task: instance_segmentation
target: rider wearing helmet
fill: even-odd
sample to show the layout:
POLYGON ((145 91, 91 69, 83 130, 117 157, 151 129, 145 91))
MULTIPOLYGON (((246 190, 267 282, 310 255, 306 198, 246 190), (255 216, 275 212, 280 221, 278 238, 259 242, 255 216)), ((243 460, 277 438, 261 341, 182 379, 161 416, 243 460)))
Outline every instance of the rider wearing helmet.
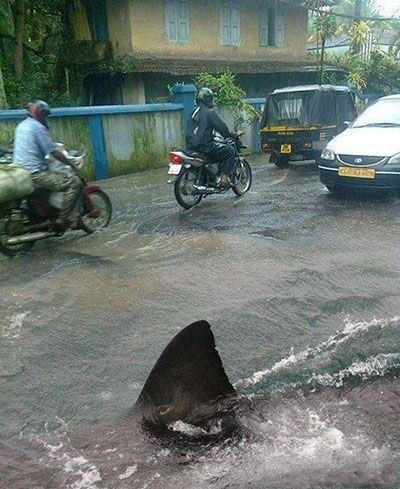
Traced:
POLYGON ((220 142, 216 142, 214 138, 216 131, 226 139, 232 136, 227 126, 213 109, 214 105, 214 93, 208 88, 204 87, 199 92, 197 96, 197 106, 192 115, 189 122, 188 131, 186 139, 188 148, 194 151, 198 151, 206 155, 209 160, 221 163, 220 168, 221 173, 220 180, 221 186, 229 187, 231 184, 230 180, 236 161, 236 156, 235 152, 231 146, 220 142))
POLYGON ((15 132, 13 161, 30 172, 35 187, 47 189, 53 192, 63 192, 64 196, 63 204, 56 222, 56 226, 65 229, 68 225, 68 219, 76 203, 80 188, 80 180, 76 175, 71 176, 50 171, 45 156, 50 154, 55 158, 65 164, 73 166, 75 160, 67 157, 63 152, 61 152, 51 138, 48 126, 46 120, 50 113, 50 109, 47 103, 41 100, 34 100, 28 104, 28 117, 18 125, 15 132))

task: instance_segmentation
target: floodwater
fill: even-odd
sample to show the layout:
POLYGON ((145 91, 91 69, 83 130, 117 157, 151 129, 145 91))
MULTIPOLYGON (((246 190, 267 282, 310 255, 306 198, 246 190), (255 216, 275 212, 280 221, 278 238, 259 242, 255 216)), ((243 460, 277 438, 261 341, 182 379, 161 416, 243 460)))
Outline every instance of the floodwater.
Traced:
POLYGON ((0 260, 0 487, 10 489, 250 488, 400 488, 400 349, 400 260, 400 199, 359 196, 334 197, 319 182, 315 165, 301 162, 281 171, 259 161, 255 162, 252 192, 238 200, 232 193, 208 198, 188 213, 177 206, 165 170, 110 180, 101 184, 113 200, 114 216, 110 228, 92 236, 78 233, 38 244, 31 253, 13 260, 0 260), (201 318, 210 321, 226 372, 239 393, 251 399, 254 407, 238 415, 246 430, 242 436, 208 444, 196 443, 196 428, 177 423, 173 427, 178 438, 160 440, 132 429, 128 415, 153 365, 168 342, 183 327, 201 318))

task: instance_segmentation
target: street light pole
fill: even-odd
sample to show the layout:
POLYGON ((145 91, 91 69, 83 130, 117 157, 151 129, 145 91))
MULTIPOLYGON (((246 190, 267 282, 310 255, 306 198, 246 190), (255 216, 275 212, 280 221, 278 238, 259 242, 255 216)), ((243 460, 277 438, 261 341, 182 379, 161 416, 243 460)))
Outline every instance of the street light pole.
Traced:
POLYGON ((356 23, 360 22, 361 18, 362 8, 363 0, 354 0, 354 9, 353 22, 356 23))

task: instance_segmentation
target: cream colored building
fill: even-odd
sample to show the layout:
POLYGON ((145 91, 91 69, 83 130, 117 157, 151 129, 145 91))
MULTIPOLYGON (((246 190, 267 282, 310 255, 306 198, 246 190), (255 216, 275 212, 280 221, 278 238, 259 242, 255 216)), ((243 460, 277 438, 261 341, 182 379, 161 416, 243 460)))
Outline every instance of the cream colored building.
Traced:
POLYGON ((102 43, 111 43, 113 60, 110 68, 93 69, 87 85, 91 86, 95 103, 133 103, 156 100, 168 94, 167 85, 182 81, 190 81, 196 74, 202 72, 217 73, 228 69, 237 75, 237 80, 250 96, 263 96, 269 90, 281 85, 314 82, 316 67, 307 57, 306 47, 307 35, 307 10, 294 0, 289 3, 278 0, 92 0, 74 0, 73 21, 76 40, 82 44, 96 41, 98 53, 102 43))

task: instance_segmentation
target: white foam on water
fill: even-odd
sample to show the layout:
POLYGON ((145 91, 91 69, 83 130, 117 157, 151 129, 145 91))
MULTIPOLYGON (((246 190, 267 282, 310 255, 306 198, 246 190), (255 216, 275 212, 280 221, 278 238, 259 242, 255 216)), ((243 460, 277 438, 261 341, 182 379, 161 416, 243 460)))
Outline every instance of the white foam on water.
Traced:
POLYGON ((389 369, 400 366, 400 353, 391 353, 389 354, 381 354, 375 357, 371 357, 364 361, 355 362, 346 368, 337 373, 331 374, 314 374, 308 382, 310 384, 318 383, 324 386, 337 387, 341 387, 347 378, 356 377, 366 380, 370 379, 374 377, 384 376, 389 369))
POLYGON ((234 446, 216 447, 186 470, 184 476, 179 479, 180 488, 184 480, 187 487, 208 487, 215 484, 219 487, 228 487, 232 484, 236 487, 246 487, 250 481, 257 481, 257 487, 311 487, 339 483, 343 479, 345 485, 354 482, 354 478, 365 483, 384 482, 386 469, 393 459, 389 448, 376 443, 360 429, 356 428, 351 432, 345 432, 327 417, 321 418, 322 411, 306 410, 275 412, 273 418, 259 426, 258 433, 260 440, 255 441, 245 440, 234 446))
POLYGON ((20 337, 24 320, 31 311, 16 314, 10 318, 6 318, 7 324, 0 325, 0 338, 17 339, 20 337))
POLYGON ((352 322, 347 318, 344 322, 345 326, 344 329, 331 336, 325 341, 314 347, 309 347, 299 353, 295 354, 292 349, 289 355, 276 363, 271 367, 254 373, 251 377, 238 381, 235 385, 235 387, 239 386, 248 387, 258 383, 268 376, 284 369, 292 365, 301 363, 319 354, 335 351, 338 346, 346 342, 357 335, 361 334, 372 329, 384 329, 393 326, 398 325, 400 321, 400 316, 393 316, 395 317, 384 319, 376 319, 369 321, 352 322))
POLYGON ((119 475, 118 478, 121 479, 121 480, 130 478, 137 470, 138 465, 133 465, 135 466, 128 467, 124 473, 119 475))
POLYGON ((167 426, 173 431, 181 433, 193 437, 205 435, 216 435, 220 433, 222 429, 221 422, 219 421, 214 425, 207 431, 202 428, 186 423, 180 420, 172 423, 167 426))
POLYGON ((39 437, 34 437, 45 447, 49 460, 49 464, 51 467, 55 463, 60 466, 65 473, 70 475, 71 480, 67 481, 66 489, 99 489, 97 483, 102 481, 100 473, 96 466, 81 454, 78 450, 71 447, 69 449, 62 441, 56 445, 51 444, 39 437))

